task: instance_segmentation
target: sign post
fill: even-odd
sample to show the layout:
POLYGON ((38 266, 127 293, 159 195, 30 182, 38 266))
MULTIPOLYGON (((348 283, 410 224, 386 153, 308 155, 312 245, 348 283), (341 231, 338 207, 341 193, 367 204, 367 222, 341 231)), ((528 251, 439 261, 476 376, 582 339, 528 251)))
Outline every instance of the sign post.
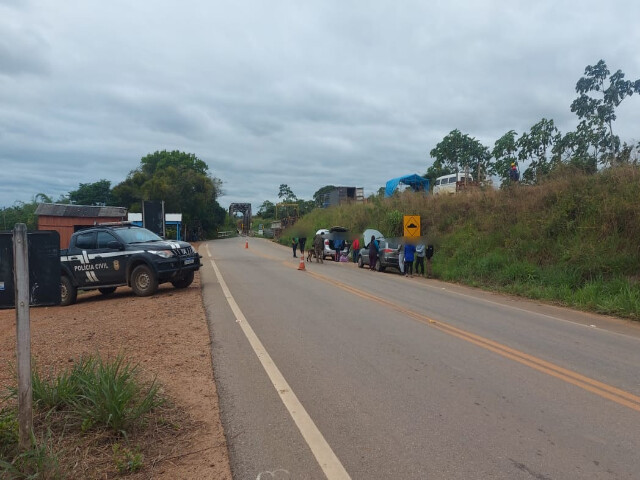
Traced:
POLYGON ((31 362, 31 345, 30 328, 29 273, 28 250, 27 229, 25 224, 18 224, 14 226, 13 239, 15 300, 17 339, 17 359, 19 426, 19 445, 22 450, 29 450, 31 434, 33 428, 32 405, 31 362))
POLYGON ((421 219, 419 215, 404 215, 404 236, 408 238, 416 238, 420 237, 421 226, 420 225, 420 219, 421 219))

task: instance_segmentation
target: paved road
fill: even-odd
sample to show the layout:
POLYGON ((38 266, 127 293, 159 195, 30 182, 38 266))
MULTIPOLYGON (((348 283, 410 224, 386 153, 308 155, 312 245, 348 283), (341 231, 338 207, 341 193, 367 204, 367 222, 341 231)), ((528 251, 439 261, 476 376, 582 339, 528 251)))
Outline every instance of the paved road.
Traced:
POLYGON ((310 264, 300 272, 290 249, 262 240, 235 238, 209 242, 201 247, 203 292, 211 330, 214 367, 235 479, 507 479, 511 480, 636 479, 640 477, 640 328, 629 323, 508 298, 444 283, 358 269, 354 264, 310 264))

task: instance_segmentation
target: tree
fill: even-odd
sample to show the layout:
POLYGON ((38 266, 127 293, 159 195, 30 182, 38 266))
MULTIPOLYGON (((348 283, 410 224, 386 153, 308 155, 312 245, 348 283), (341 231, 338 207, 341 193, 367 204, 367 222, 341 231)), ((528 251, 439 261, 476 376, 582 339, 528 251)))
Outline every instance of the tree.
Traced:
POLYGON ((582 122, 573 138, 572 144, 582 155, 591 148, 598 161, 604 165, 611 164, 620 153, 621 144, 620 139, 613 131, 613 123, 616 119, 616 109, 625 98, 636 93, 640 93, 640 79, 634 81, 624 80, 625 74, 619 69, 612 76, 604 60, 600 60, 595 66, 588 65, 585 69, 584 76, 579 79, 576 85, 576 92, 580 95, 571 103, 571 111, 575 113, 582 122))
POLYGON ((548 120, 544 118, 532 126, 528 133, 523 133, 520 138, 516 141, 516 145, 519 150, 519 160, 530 163, 522 176, 523 182, 531 184, 537 183, 545 176, 549 174, 555 164, 559 164, 561 160, 558 149, 553 147, 560 142, 562 137, 552 120, 548 120))
POLYGON ((462 134, 457 128, 446 136, 430 152, 431 157, 435 158, 433 165, 436 170, 448 170, 454 173, 467 170, 478 180, 483 180, 490 168, 490 162, 491 156, 487 148, 474 138, 470 137, 466 134, 462 134))
POLYGON ((326 185, 317 190, 313 195, 313 202, 314 200, 316 206, 321 207, 323 206, 325 193, 326 194, 334 190, 336 187, 332 185, 326 185))
POLYGON ((275 204, 268 200, 265 200, 260 206, 258 211, 257 214, 263 218, 274 218, 275 216, 275 204))
POLYGON ((287 202, 295 202, 297 199, 296 195, 292 192, 291 188, 286 184, 281 184, 279 188, 279 191, 278 196, 282 201, 287 202))
POLYGON ((509 177, 509 173, 512 163, 518 164, 518 158, 517 156, 518 148, 516 144, 516 138, 518 135, 514 130, 510 130, 497 140, 491 153, 495 160, 495 161, 491 166, 490 174, 495 174, 501 177, 503 181, 508 181, 509 177))
POLYGON ((166 212, 181 212, 183 216, 183 223, 189 232, 201 230, 211 235, 225 221, 226 211, 218 204, 217 199, 221 193, 221 180, 208 174, 208 165, 193 154, 176 151, 157 151, 142 158, 138 168, 130 172, 126 180, 115 187, 112 191, 116 204, 128 207, 131 211, 141 210, 140 200, 157 201, 164 200, 166 212))
POLYGON ((79 189, 69 192, 68 197, 71 203, 82 205, 113 205, 113 201, 111 193, 111 182, 104 179, 94 183, 79 183, 79 189))

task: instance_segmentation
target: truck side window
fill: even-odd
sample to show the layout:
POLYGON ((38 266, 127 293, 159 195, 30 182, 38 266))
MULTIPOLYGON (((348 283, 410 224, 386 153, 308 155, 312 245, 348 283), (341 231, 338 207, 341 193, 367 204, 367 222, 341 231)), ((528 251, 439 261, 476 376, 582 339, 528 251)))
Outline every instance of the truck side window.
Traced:
POLYGON ((76 239, 76 247, 82 249, 95 249, 95 232, 89 232, 91 233, 79 234, 76 239))
POLYGON ((107 232, 101 231, 99 231, 97 237, 97 248, 102 249, 108 248, 108 243, 112 241, 116 241, 116 238, 114 236, 107 232))

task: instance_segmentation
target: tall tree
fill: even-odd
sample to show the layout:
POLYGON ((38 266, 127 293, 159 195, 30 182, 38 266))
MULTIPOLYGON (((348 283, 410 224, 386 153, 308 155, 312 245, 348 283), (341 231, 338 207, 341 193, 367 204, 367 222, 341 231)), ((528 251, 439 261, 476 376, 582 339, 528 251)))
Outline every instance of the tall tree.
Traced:
POLYGON ((79 189, 69 192, 68 199, 73 203, 80 205, 113 205, 111 191, 111 182, 107 180, 103 179, 94 183, 79 183, 79 189))
POLYGON ((313 202, 314 200, 316 206, 321 207, 323 206, 325 193, 326 194, 334 190, 336 187, 332 185, 326 185, 317 190, 313 195, 313 202))
POLYGON ((268 200, 265 200, 260 206, 258 211, 257 214, 262 217, 265 218, 274 218, 275 216, 275 204, 268 200))
POLYGON ((283 201, 286 202, 295 202, 297 199, 296 195, 293 192, 290 187, 286 184, 281 184, 279 187, 278 197, 283 201))
POLYGON ((529 132, 523 133, 516 142, 519 152, 519 160, 529 163, 528 167, 524 172, 521 179, 526 183, 533 184, 537 183, 545 176, 549 174, 553 167, 562 160, 554 147, 562 138, 552 119, 550 120, 543 118, 539 122, 532 126, 529 132))
POLYGON ((139 211, 141 200, 157 201, 164 200, 166 212, 182 212, 183 222, 190 231, 199 230, 210 233, 225 222, 226 212, 218 203, 217 199, 221 193, 221 180, 208 174, 208 165, 193 154, 176 151, 157 151, 142 158, 138 168, 129 173, 127 179, 113 189, 114 200, 120 205, 139 211))
POLYGON ((518 148, 516 144, 516 138, 518 135, 514 130, 510 130, 497 140, 491 153, 495 160, 495 161, 491 166, 491 170, 489 173, 498 175, 504 181, 508 181, 509 177, 509 172, 512 163, 518 164, 518 148))
POLYGON ((431 157, 435 159, 433 166, 439 170, 447 170, 455 172, 464 171, 468 170, 474 178, 482 180, 486 177, 487 173, 490 169, 490 160, 491 156, 487 148, 474 138, 462 133, 456 128, 446 136, 430 152, 431 157))
POLYGON ((625 75, 620 69, 611 74, 605 62, 601 60, 595 65, 588 65, 585 69, 584 76, 579 79, 576 85, 576 92, 580 95, 571 103, 571 111, 575 113, 582 122, 575 136, 574 145, 582 153, 592 147, 599 162, 604 165, 613 163, 620 152, 621 144, 620 139, 613 131, 613 123, 616 119, 616 109, 625 98, 636 93, 640 93, 640 80, 630 81, 624 79, 625 75))

